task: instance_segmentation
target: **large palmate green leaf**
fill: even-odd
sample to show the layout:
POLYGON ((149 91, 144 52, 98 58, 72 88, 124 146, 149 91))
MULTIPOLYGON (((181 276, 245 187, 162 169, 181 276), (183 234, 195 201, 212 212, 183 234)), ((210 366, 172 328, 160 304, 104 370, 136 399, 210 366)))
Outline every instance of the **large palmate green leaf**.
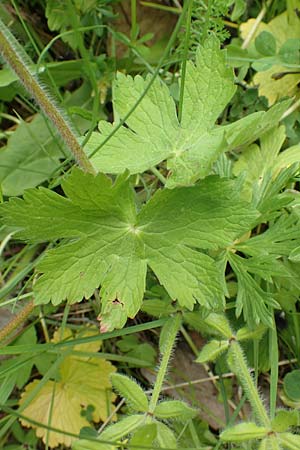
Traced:
POLYGON ((86 147, 94 166, 102 172, 118 174, 127 169, 131 174, 145 171, 165 160, 169 171, 167 186, 188 185, 209 174, 213 164, 224 151, 251 142, 277 122, 288 105, 288 101, 278 105, 267 112, 258 112, 227 126, 216 126, 216 121, 234 94, 235 90, 233 71, 226 66, 225 51, 220 50, 218 40, 211 35, 197 51, 195 64, 191 62, 187 63, 182 115, 180 124, 177 116, 175 103, 169 92, 168 87, 156 79, 144 96, 150 81, 150 75, 145 80, 140 76, 133 77, 118 73, 113 90, 113 100, 115 120, 114 125, 101 120, 99 126, 101 133, 93 133, 86 147), (120 120, 126 118, 126 127, 122 126, 108 139, 120 120), (133 108, 133 113, 126 117, 133 108), (143 97, 140 103, 135 105, 143 97))
POLYGON ((0 207, 5 224, 16 227, 18 238, 33 242, 62 240, 57 248, 49 250, 37 269, 42 274, 34 285, 36 302, 58 304, 64 300, 73 303, 89 297, 101 285, 102 313, 105 314, 114 309, 115 325, 122 324, 127 316, 133 317, 140 308, 145 288, 146 271, 148 265, 173 299, 177 299, 181 305, 191 309, 196 301, 207 307, 218 308, 223 305, 223 287, 217 264, 206 252, 210 249, 227 248, 239 236, 250 229, 257 212, 247 203, 239 200, 239 188, 235 182, 208 176, 200 185, 157 191, 149 202, 137 213, 135 203, 135 194, 126 175, 120 176, 113 185, 106 176, 99 174, 95 177, 75 169, 62 185, 67 198, 45 188, 29 190, 24 194, 24 199, 13 199, 0 207))

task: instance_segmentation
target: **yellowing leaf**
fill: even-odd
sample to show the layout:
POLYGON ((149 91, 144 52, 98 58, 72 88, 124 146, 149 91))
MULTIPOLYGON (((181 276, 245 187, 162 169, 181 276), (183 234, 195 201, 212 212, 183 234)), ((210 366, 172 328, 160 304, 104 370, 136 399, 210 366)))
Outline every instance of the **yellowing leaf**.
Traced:
POLYGON ((281 66, 275 65, 272 68, 266 71, 256 73, 253 79, 254 84, 259 86, 259 96, 265 96, 268 100, 270 105, 274 104, 278 99, 282 97, 287 96, 291 97, 295 95, 299 90, 297 86, 300 81, 300 74, 290 74, 286 75, 280 79, 275 80, 272 76, 276 73, 280 73, 286 71, 287 69, 281 66))
MULTIPOLYGON (((93 422, 105 421, 112 408, 112 403, 115 397, 111 391, 110 374, 116 370, 110 362, 94 357, 71 355, 65 357, 59 368, 59 381, 50 380, 42 387, 36 396, 24 410, 23 415, 46 426, 63 430, 62 433, 49 431, 45 428, 34 425, 28 421, 20 419, 23 426, 36 428, 36 433, 46 444, 47 438, 50 447, 55 447, 61 444, 69 447, 74 439, 63 432, 78 434, 82 427, 90 425, 82 413, 89 405, 93 406, 92 418, 93 422)), ((35 388, 39 381, 35 380, 27 385, 20 399, 21 406, 35 388)), ((77 351, 97 351, 99 347, 98 342, 96 347, 94 343, 80 344, 73 347, 77 351)), ((68 328, 63 335, 63 340, 69 337, 74 337, 68 328)), ((60 329, 55 334, 53 341, 58 341, 60 336, 60 329)), ((93 330, 88 330, 84 336, 94 334, 93 330)))
MULTIPOLYGON (((47 425, 49 421, 51 427, 77 434, 82 427, 89 425, 88 421, 80 415, 80 409, 78 412, 78 404, 77 400, 74 396, 72 390, 67 387, 69 386, 49 380, 31 403, 24 411, 25 416, 42 424, 47 425), (52 395, 53 397, 53 412, 50 420, 51 413, 52 395)), ((72 437, 55 432, 49 432, 49 444, 51 448, 63 444, 69 447, 72 442, 72 437)), ((36 426, 21 418, 21 423, 23 426, 36 428, 36 435, 46 443, 47 437, 47 429, 36 426)), ((24 402, 38 383, 40 381, 35 379, 32 383, 28 384, 21 398, 20 405, 24 402)))
MULTIPOLYGON (((100 340, 91 342, 74 345, 73 350, 83 352, 97 352, 100 350, 102 342, 100 340)), ((58 343, 58 342, 68 340, 73 338, 72 330, 65 328, 63 335, 60 328, 54 332, 53 337, 51 341, 58 343)), ((79 333, 75 336, 78 338, 93 336, 99 334, 98 328, 94 327, 89 327, 91 328, 85 329, 83 333, 79 333)))
MULTIPOLYGON (((268 70, 256 73, 253 79, 253 84, 259 86, 259 96, 265 96, 268 100, 270 105, 274 104, 279 98, 286 96, 292 96, 299 92, 297 86, 300 80, 300 74, 288 74, 279 79, 274 79, 273 75, 291 70, 286 67, 279 65, 274 65, 268 70)), ((278 49, 289 39, 300 38, 300 20, 299 22, 299 26, 291 25, 289 22, 288 15, 286 12, 277 16, 267 24, 261 22, 258 27, 257 30, 252 39, 249 49, 254 46, 255 38, 263 31, 268 31, 274 36, 278 49)), ((250 19, 245 23, 241 24, 240 29, 241 37, 245 40, 253 26, 255 19, 250 19)))

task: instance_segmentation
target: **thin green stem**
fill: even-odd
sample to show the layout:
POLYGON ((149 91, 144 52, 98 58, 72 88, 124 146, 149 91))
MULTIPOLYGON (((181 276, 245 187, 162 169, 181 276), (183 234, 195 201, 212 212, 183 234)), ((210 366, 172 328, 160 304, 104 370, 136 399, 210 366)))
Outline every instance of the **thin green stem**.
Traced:
MULTIPOLYGON (((15 272, 13 276, 11 276, 4 286, 0 289, 0 301, 6 297, 18 284, 21 281, 31 272, 33 268, 35 268, 37 264, 43 256, 42 252, 34 261, 30 262, 23 268, 17 272, 15 272)), ((6 274, 5 272, 4 277, 6 274)))
POLYGON ((245 361, 243 351, 240 345, 237 341, 233 341, 230 347, 228 357, 228 363, 231 370, 235 373, 239 380, 244 390, 258 420, 263 426, 270 427, 270 420, 268 416, 267 412, 259 395, 258 391, 250 374, 249 369, 245 361))
POLYGON ((59 40, 64 37, 74 34, 79 31, 79 32, 84 31, 91 31, 95 29, 101 29, 99 28, 108 29, 110 28, 104 25, 92 25, 94 26, 80 27, 76 30, 70 30, 60 33, 51 39, 43 49, 40 54, 37 63, 37 71, 39 71, 39 69, 42 64, 43 60, 44 60, 46 55, 55 42, 59 40))
POLYGON ((18 18, 19 19, 26 34, 29 40, 37 55, 40 53, 35 41, 32 36, 30 32, 26 22, 23 18, 22 14, 20 12, 15 0, 11 0, 11 2, 14 8, 18 18))
POLYGON ((164 11, 170 12, 176 14, 180 14, 182 9, 178 7, 167 6, 167 5, 152 2, 144 1, 140 1, 140 4, 147 7, 164 11))
POLYGON ((193 0, 189 0, 188 11, 187 10, 186 21, 186 25, 185 36, 184 47, 182 67, 181 71, 180 94, 178 109, 178 117, 179 123, 181 122, 183 109, 184 90, 185 84, 186 69, 188 57, 189 44, 190 38, 191 19, 193 4, 193 0))
POLYGON ((195 345, 193 341, 189 335, 188 333, 183 326, 181 326, 180 331, 190 348, 196 357, 198 356, 199 352, 199 351, 195 345))
POLYGON ((227 426, 230 420, 230 410, 229 405, 228 398, 223 377, 222 376, 222 371, 219 363, 217 360, 216 367, 216 372, 218 376, 219 374, 219 383, 220 393, 222 397, 222 401, 224 409, 226 424, 227 426))
POLYGON ((178 313, 177 315, 169 319, 162 330, 162 334, 167 329, 165 333, 163 345, 163 351, 161 348, 162 357, 157 376, 150 401, 149 406, 149 413, 153 414, 159 398, 163 384, 166 374, 169 362, 175 342, 176 337, 181 325, 181 317, 178 313))
POLYGON ((278 384, 278 363, 279 355, 278 351, 277 332, 276 326, 274 318, 274 312, 273 315, 273 328, 269 328, 269 354, 271 355, 271 359, 270 363, 271 365, 270 388, 270 415, 271 421, 275 416, 276 407, 278 384))
POLYGON ((19 44, 0 18, 0 52, 9 65, 19 78, 28 92, 30 93, 46 115, 51 120, 64 141, 72 153, 79 166, 85 171, 95 174, 95 170, 84 152, 78 142, 75 134, 67 120, 54 102, 49 96, 45 90, 41 85, 36 75, 32 73, 29 67, 30 63, 28 57, 24 57, 24 53, 19 44))
POLYGON ((155 176, 160 180, 163 185, 165 185, 167 181, 167 180, 160 172, 156 167, 153 167, 150 169, 155 176))
POLYGON ((69 315, 70 309, 70 305, 66 305, 64 309, 63 317, 60 329, 60 340, 62 341, 64 339, 64 335, 67 324, 67 320, 69 315))
POLYGON ((137 35, 137 4, 136 0, 131 0, 131 33, 130 31, 131 42, 135 42, 137 35))
POLYGON ((256 338, 253 342, 253 350, 254 368, 254 381, 256 388, 258 384, 258 372, 259 354, 259 342, 256 338))
POLYGON ((95 74, 95 72, 91 66, 90 57, 89 53, 86 48, 84 42, 83 36, 80 30, 80 24, 78 16, 76 15, 74 6, 72 0, 69 0, 67 4, 68 8, 68 13, 70 17, 72 26, 78 41, 78 45, 79 51, 84 63, 85 69, 88 75, 88 78, 93 90, 93 95, 94 97, 93 102, 92 119, 90 127, 88 132, 85 137, 82 147, 83 147, 89 139, 96 125, 99 114, 99 92, 97 80, 95 74))
POLYGON ((197 432, 196 428, 192 420, 190 420, 187 425, 189 429, 191 436, 195 446, 195 448, 200 449, 201 447, 201 443, 198 435, 197 432))
POLYGON ((27 293, 22 295, 18 295, 15 297, 13 297, 6 301, 2 302, 0 302, 0 309, 5 306, 9 305, 16 302, 17 300, 21 300, 25 298, 31 297, 33 296, 33 292, 29 292, 27 293))

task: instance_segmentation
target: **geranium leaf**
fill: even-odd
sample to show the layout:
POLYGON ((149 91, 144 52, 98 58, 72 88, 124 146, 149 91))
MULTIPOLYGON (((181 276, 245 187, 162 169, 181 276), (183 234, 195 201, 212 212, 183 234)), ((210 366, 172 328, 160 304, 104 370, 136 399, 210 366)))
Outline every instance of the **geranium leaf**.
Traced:
POLYGON ((255 210, 247 203, 239 201, 239 186, 233 181, 211 177, 206 178, 201 184, 190 187, 158 191, 146 205, 137 213, 135 203, 135 195, 126 176, 120 176, 113 185, 102 173, 95 177, 74 169, 62 186, 68 197, 64 197, 46 189, 28 190, 22 199, 14 199, 1 206, 4 222, 16 228, 18 237, 33 242, 53 241, 63 239, 58 247, 47 251, 37 270, 42 273, 34 286, 36 303, 45 303, 52 301, 55 305, 67 299, 70 304, 90 297, 96 288, 101 287, 103 332, 114 326, 122 326, 127 316, 133 317, 140 308, 144 293, 147 264, 153 270, 172 298, 178 300, 181 305, 191 309, 196 301, 207 307, 219 308, 223 307, 223 287, 220 274, 214 259, 206 254, 206 249, 216 249, 231 245, 236 238, 249 230, 256 216, 255 210), (112 310, 116 310, 117 323, 110 323, 107 318, 112 310))
POLYGON ((169 92, 168 87, 156 79, 148 90, 150 76, 144 79, 140 76, 133 77, 118 73, 113 90, 114 124, 99 122, 100 133, 93 132, 86 146, 87 153, 91 155, 91 161, 98 170, 107 173, 121 173, 128 169, 131 174, 143 172, 165 160, 169 171, 167 186, 171 188, 180 185, 190 185, 209 174, 214 163, 222 153, 236 146, 252 142, 259 136, 278 121, 282 114, 281 108, 287 109, 287 104, 276 107, 274 111, 256 113, 228 126, 216 126, 215 122, 236 91, 233 72, 226 64, 226 54, 220 47, 216 37, 210 36, 197 51, 195 63, 187 62, 184 90, 181 124, 176 114, 176 105, 169 92), (126 125, 114 131, 120 120, 126 118, 126 125), (113 132, 112 136, 108 137, 113 132))

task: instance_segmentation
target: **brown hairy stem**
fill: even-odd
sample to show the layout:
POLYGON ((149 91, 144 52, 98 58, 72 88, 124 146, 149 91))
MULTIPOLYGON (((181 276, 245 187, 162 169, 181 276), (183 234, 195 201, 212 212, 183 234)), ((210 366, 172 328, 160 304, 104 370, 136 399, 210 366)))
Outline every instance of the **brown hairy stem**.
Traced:
POLYGON ((7 340, 12 333, 21 325, 22 325, 32 312, 35 306, 33 300, 32 300, 27 303, 25 307, 23 307, 21 311, 3 327, 0 331, 0 344, 7 340))
POLYGON ((73 155, 79 166, 86 172, 96 174, 95 170, 88 158, 79 144, 75 134, 67 120, 59 110, 54 101, 49 96, 39 81, 37 75, 32 72, 29 67, 30 62, 28 58, 24 53, 18 42, 0 18, 0 52, 9 65, 19 78, 28 92, 29 92, 46 115, 52 122, 73 155))

